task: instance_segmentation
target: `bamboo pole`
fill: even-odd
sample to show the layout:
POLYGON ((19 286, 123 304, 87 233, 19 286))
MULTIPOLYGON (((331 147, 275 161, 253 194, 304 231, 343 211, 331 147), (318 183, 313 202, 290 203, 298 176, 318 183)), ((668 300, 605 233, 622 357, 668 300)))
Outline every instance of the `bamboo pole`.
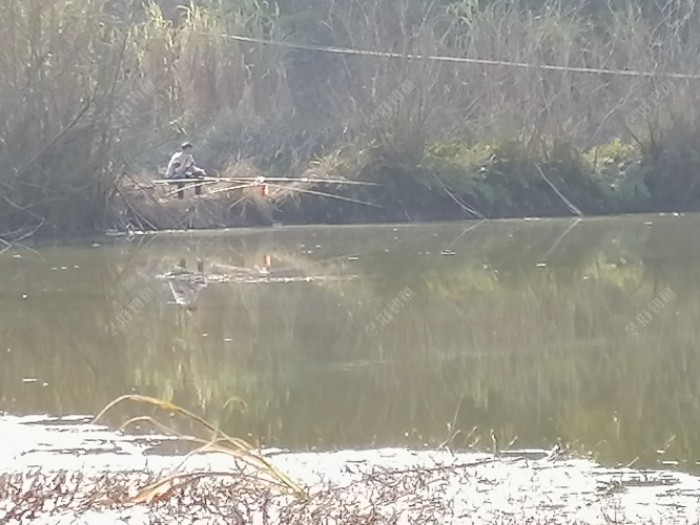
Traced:
POLYGON ((383 186, 380 184, 371 182, 353 181, 338 179, 315 179, 304 177, 300 178, 294 177, 275 177, 267 178, 245 177, 229 177, 225 178, 207 177, 196 179, 158 179, 153 182, 156 184, 168 184, 185 183, 185 181, 193 181, 211 183, 218 183, 257 182, 264 184, 270 182, 285 182, 294 183, 317 184, 332 184, 355 185, 378 186, 383 186))

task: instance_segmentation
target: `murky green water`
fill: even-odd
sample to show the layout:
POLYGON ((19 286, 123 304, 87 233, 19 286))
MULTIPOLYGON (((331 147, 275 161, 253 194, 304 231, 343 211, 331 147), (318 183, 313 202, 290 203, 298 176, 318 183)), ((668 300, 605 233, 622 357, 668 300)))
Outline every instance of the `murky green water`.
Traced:
MULTIPOLYGON (((299 449, 441 444, 457 430, 452 446, 492 447, 491 428, 501 449, 517 437, 516 446, 550 446, 559 438, 610 462, 677 460, 692 471, 700 457, 700 288, 700 216, 607 219, 516 221, 440 225, 277 229, 178 234, 101 240, 99 248, 88 244, 3 253, 0 266, 0 409, 15 414, 94 414, 115 397, 132 392, 168 399, 204 415, 234 435, 258 437, 267 444, 299 449), (231 398, 244 399, 248 409, 242 410, 231 398), (197 272, 197 259, 202 259, 203 275, 182 271, 197 272)), ((114 421, 144 412, 125 405, 114 421)))

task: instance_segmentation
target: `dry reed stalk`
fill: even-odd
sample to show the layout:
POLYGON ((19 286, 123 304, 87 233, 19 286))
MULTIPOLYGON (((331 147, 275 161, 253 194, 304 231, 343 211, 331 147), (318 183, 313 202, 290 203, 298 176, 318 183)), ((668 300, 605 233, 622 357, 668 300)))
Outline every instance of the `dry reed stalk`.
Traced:
POLYGON ((345 179, 385 168, 414 175, 431 140, 453 137, 497 143, 515 139, 529 145, 549 136, 580 144, 634 136, 641 145, 659 145, 668 127, 698 120, 696 80, 674 79, 673 94, 655 104, 638 129, 628 129, 624 119, 659 90, 659 77, 639 78, 624 74, 582 74, 579 70, 637 70, 697 74, 700 68, 695 49, 700 48, 699 16, 680 2, 669 4, 661 12, 646 2, 623 1, 592 16, 590 2, 546 2, 541 10, 523 11, 521 4, 500 0, 478 5, 468 0, 426 5, 416 0, 370 0, 361 4, 311 0, 312 17, 264 2, 244 2, 235 6, 190 7, 182 19, 170 19, 152 2, 146 10, 135 9, 122 20, 104 16, 114 7, 105 0, 38 2, 23 3, 13 0, 0 5, 0 38, 6 51, 0 58, 0 147, 0 231, 99 228, 112 219, 109 205, 120 198, 116 190, 135 145, 190 136, 207 127, 207 138, 224 137, 212 156, 253 158, 272 173, 287 175, 348 143, 370 152, 368 162, 355 165, 345 179), (489 65, 449 63, 420 59, 335 55, 263 45, 259 40, 285 40, 385 52, 398 56, 457 56, 490 60, 489 65), (139 93, 146 81, 155 86, 122 120, 115 118, 123 102, 139 93), (414 88, 397 102, 394 91, 407 80, 414 88), (562 69, 516 68, 513 64, 556 64, 562 69), (231 34, 250 38, 248 43, 225 38, 231 34), (391 110, 377 112, 388 101, 391 110))
MULTIPOLYGON (((230 436, 215 427, 199 416, 183 408, 166 401, 146 396, 132 394, 122 396, 111 402, 94 418, 93 422, 97 422, 113 407, 125 401, 134 401, 154 406, 163 410, 177 413, 194 422, 212 433, 211 441, 205 441, 192 438, 187 439, 206 445, 201 450, 211 450, 230 455, 250 464, 262 472, 272 477, 274 481, 290 490, 299 498, 303 500, 307 497, 304 489, 294 482, 285 474, 273 465, 259 452, 244 440, 230 436), (227 446, 217 446, 219 442, 223 443, 227 446)), ((156 490, 162 485, 159 483, 152 487, 146 487, 142 495, 151 490, 156 490)), ((158 428, 169 428, 165 425, 158 423, 158 428)), ((173 475, 172 480, 180 478, 176 475, 173 475)))

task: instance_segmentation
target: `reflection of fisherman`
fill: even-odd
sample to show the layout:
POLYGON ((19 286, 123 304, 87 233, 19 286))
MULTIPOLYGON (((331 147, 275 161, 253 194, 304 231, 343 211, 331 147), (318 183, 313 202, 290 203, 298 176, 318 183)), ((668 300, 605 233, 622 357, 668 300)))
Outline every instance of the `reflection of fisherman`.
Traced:
POLYGON ((202 289, 208 285, 204 274, 203 261, 197 260, 197 272, 191 272, 186 270, 186 262, 184 258, 179 261, 179 267, 168 281, 169 287, 173 297, 174 303, 180 306, 185 306, 188 311, 195 311, 197 308, 196 304, 197 296, 202 289))
MULTIPOLYGON (((193 147, 191 143, 186 142, 181 145, 181 151, 174 153, 170 160, 166 171, 165 178, 174 180, 189 179, 200 179, 206 177, 206 171, 196 166, 193 154, 193 147)), ((198 185, 195 188, 195 195, 201 195, 201 186, 198 185)), ((184 191, 180 191, 177 196, 184 199, 184 191)), ((181 190, 185 184, 179 184, 178 186, 181 190)))

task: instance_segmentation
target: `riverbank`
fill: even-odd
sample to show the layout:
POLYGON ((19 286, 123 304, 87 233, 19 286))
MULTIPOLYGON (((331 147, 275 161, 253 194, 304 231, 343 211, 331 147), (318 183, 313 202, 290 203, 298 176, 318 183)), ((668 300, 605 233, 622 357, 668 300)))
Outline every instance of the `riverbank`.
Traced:
POLYGON ((165 0, 129 8, 111 0, 91 0, 79 6, 69 0, 59 0, 48 6, 7 5, 0 20, 3 47, 9 50, 0 69, 0 166, 0 245, 34 235, 65 237, 117 228, 215 227, 279 222, 292 224, 418 221, 456 219, 697 210, 700 206, 699 170, 700 124, 697 95, 700 18, 683 3, 660 9, 653 2, 623 1, 602 9, 585 0, 572 3, 492 0, 425 3, 411 0, 401 9, 386 0, 372 0, 368 6, 315 0, 302 4, 198 2, 184 10, 165 0), (339 174, 349 180, 375 182, 380 187, 323 187, 337 197, 300 192, 268 199, 263 206, 244 205, 239 194, 172 203, 134 194, 122 199, 123 193, 141 180, 159 178, 170 157, 183 141, 192 142, 197 162, 210 173, 226 175, 250 169, 268 177, 299 178, 306 173, 339 174))
POLYGON ((700 169, 700 160, 693 152, 694 145, 660 141, 649 148, 616 140, 608 144, 583 150, 566 143, 551 140, 530 144, 507 142, 496 145, 455 141, 435 142, 416 163, 389 161, 385 150, 347 146, 312 163, 287 182, 257 184, 236 182, 246 177, 275 177, 270 167, 255 166, 249 161, 241 161, 228 167, 223 175, 225 182, 203 185, 203 195, 196 196, 191 186, 184 199, 178 199, 172 187, 156 187, 146 173, 125 180, 112 202, 113 227, 123 230, 157 230, 191 228, 213 228, 283 224, 335 224, 436 221, 469 219, 601 215, 644 212, 690 212, 700 208, 700 186, 695 175, 700 169))
POLYGON ((498 457, 483 453, 389 449, 322 453, 267 451, 270 461, 304 487, 308 497, 303 501, 259 479, 261 475, 230 456, 221 454, 201 454, 187 458, 175 452, 176 439, 156 436, 125 436, 91 424, 80 418, 57 419, 0 417, 0 428, 8 442, 2 453, 0 480, 0 522, 11 525, 31 519, 35 524, 81 523, 87 525, 125 521, 131 523, 293 523, 297 524, 410 523, 428 524, 551 523, 607 523, 611 520, 628 523, 696 523, 700 512, 700 478, 675 472, 606 468, 594 462, 536 450, 511 451, 498 457), (193 476, 179 488, 160 490, 148 501, 132 501, 139 489, 164 477, 176 468, 193 476))

